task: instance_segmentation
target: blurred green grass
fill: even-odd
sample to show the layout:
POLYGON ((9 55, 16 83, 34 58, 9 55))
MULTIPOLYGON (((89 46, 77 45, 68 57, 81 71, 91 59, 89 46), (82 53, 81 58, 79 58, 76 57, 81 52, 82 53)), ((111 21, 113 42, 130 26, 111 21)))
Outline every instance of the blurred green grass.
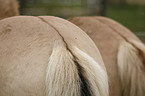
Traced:
POLYGON ((114 4, 110 4, 106 7, 108 8, 107 11, 107 17, 109 17, 119 22, 128 28, 133 32, 145 32, 145 6, 130 5, 126 5, 122 6, 124 5, 114 4))

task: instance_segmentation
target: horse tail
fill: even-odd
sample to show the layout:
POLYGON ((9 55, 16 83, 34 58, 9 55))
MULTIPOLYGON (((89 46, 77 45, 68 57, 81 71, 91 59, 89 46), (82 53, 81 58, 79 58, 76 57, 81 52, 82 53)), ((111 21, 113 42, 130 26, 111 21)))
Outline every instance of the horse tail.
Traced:
POLYGON ((108 80, 106 71, 104 71, 96 61, 91 57, 90 56, 79 49, 78 48, 74 48, 73 53, 71 51, 64 47, 59 46, 55 46, 53 49, 51 56, 50 55, 47 71, 46 80, 47 96, 108 96, 108 80))
POLYGON ((144 96, 145 92, 145 47, 141 42, 133 40, 129 40, 129 42, 122 42, 120 45, 118 55, 118 67, 121 79, 123 90, 123 96, 144 96))
POLYGON ((85 95, 88 96, 109 96, 108 78, 107 73, 94 59, 84 52, 79 49, 80 48, 75 47, 74 50, 75 50, 74 53, 76 57, 76 61, 77 61, 79 65, 81 70, 80 71, 83 77, 85 78, 87 86, 91 95, 85 95))

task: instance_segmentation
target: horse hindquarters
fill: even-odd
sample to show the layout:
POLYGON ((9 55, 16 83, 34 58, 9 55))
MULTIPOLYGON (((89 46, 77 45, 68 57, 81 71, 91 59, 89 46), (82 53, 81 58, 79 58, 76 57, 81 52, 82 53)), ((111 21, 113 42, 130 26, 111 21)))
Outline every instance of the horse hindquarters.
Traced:
POLYGON ((113 20, 112 20, 108 18, 101 17, 97 17, 95 18, 106 24, 115 31, 118 35, 124 39, 124 41, 122 40, 117 43, 119 43, 118 47, 118 51, 117 62, 119 74, 121 80, 122 86, 122 92, 123 96, 144 96, 145 92, 145 82, 144 84, 145 78, 145 47, 144 45, 138 37, 134 35, 131 31, 122 25, 113 20))
POLYGON ((103 96, 108 96, 108 81, 106 71, 101 57, 99 52, 97 48, 91 39, 80 29, 71 23, 65 20, 56 17, 48 16, 41 17, 25 16, 18 16, 9 18, 0 21, 0 41, 1 39, 0 46, 0 64, 1 68, 0 73, 0 96, 31 96, 35 95, 40 96, 77 96, 82 95, 103 96))
POLYGON ((145 75, 144 68, 145 68, 144 64, 145 60, 145 48, 144 46, 138 38, 129 30, 120 24, 115 21, 105 17, 95 16, 93 17, 75 17, 68 20, 72 22, 78 26, 88 34, 95 43, 99 49, 104 61, 110 80, 110 95, 113 96, 122 96, 143 96, 145 91, 144 83, 145 79, 145 75))
MULTIPOLYGON (((77 67, 77 72, 74 73, 74 72, 70 70, 70 72, 61 72, 60 76, 67 76, 68 74, 68 80, 72 82, 69 86, 66 83, 66 87, 62 86, 59 87, 63 87, 59 89, 67 88, 71 88, 69 91, 65 90, 63 90, 63 94, 65 94, 65 96, 76 96, 80 95, 89 96, 87 95, 94 96, 108 96, 108 80, 106 71, 102 64, 102 59, 99 52, 96 49, 93 42, 92 41, 82 30, 78 30, 76 26, 68 22, 64 22, 63 20, 60 20, 60 22, 56 21, 60 19, 52 17, 51 18, 53 19, 48 19, 45 17, 40 17, 41 19, 52 26, 58 31, 64 42, 66 46, 65 50, 63 51, 60 50, 59 46, 57 46, 53 49, 60 51, 52 51, 56 54, 54 54, 52 59, 55 58, 60 61, 57 62, 55 67, 60 64, 61 64, 59 68, 62 68, 68 70, 72 68, 70 67, 74 65, 73 70, 76 70, 77 67), (66 29, 66 31, 69 30, 70 32, 71 33, 66 32, 64 33, 62 29, 62 26, 67 26, 65 27, 70 29, 66 29), (78 86, 77 89, 73 86, 75 85, 78 86), (62 53, 60 56, 56 56, 60 54, 58 53, 62 53), (59 59, 60 57, 65 58, 63 59, 59 59), (77 78, 72 77, 72 76, 76 76, 77 78), (72 26, 68 26, 69 23, 72 26), (71 65, 71 66, 68 66, 68 64, 71 65), (61 24, 63 21, 63 25, 61 24), (69 34, 74 33, 71 35, 69 34), (96 54, 93 53, 95 52, 96 54), (75 74, 77 75, 72 75, 75 74), (76 81, 71 81, 74 80, 76 81)), ((57 92, 52 91, 53 95, 54 94, 57 92)), ((57 79, 58 81, 56 82, 60 83, 59 79, 57 79)), ((49 79, 50 82, 54 82, 53 81, 49 79)), ((59 93, 58 94, 62 96, 64 96, 59 93)), ((55 78, 57 76, 56 74, 55 78)), ((51 86, 48 87, 51 88, 51 86)), ((53 61, 52 64, 53 66, 53 61)), ((49 68, 49 63, 48 66, 49 68)), ((64 79, 66 78, 61 78, 64 79)), ((63 79, 62 82, 64 81, 63 79)))

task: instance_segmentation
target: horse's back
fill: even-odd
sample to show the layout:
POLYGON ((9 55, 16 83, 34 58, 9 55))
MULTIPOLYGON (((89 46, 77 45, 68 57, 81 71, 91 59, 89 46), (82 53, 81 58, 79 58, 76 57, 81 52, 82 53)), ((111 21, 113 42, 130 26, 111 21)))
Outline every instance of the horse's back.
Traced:
MULTIPOLYGON (((77 65, 75 63, 78 59, 79 64, 88 60, 79 53, 80 52, 87 56, 91 56, 88 58, 92 58, 93 62, 97 62, 100 70, 104 70, 100 73, 106 74, 105 72, 105 67, 99 52, 97 48, 91 39, 80 29, 74 25, 65 20, 56 17, 48 16, 44 17, 22 16, 17 16, 15 17, 7 18, 0 21, 0 59, 0 96, 35 96, 33 95, 41 96, 45 96, 50 93, 54 94, 58 93, 59 94, 63 94, 54 90, 63 90, 64 94, 70 94, 73 96, 74 93, 67 92, 69 88, 69 91, 77 90, 77 88, 73 88, 75 86, 70 83, 74 83, 78 84, 79 80, 74 80, 78 78, 69 77, 72 74, 78 74, 77 71, 73 73, 73 71, 77 70, 77 65), (66 86, 58 86, 63 82, 58 80, 57 81, 57 76, 59 75, 48 71, 53 70, 54 72, 63 70, 72 71, 72 73, 62 71, 62 74, 60 71, 60 75, 65 76, 69 78, 68 82, 63 81, 67 84, 68 89, 64 90, 62 89, 66 86), (53 86, 56 89, 47 90, 48 85, 49 87, 53 84, 46 85, 47 82, 55 82, 53 86), (52 69, 48 70, 51 64, 59 63, 52 69), (70 65, 74 66, 76 66, 70 70, 66 70, 70 65), (48 77, 51 73, 54 74, 52 77, 48 77), (71 86, 74 90, 70 90, 71 86), (62 62, 55 62, 60 60, 62 62), (54 81, 50 78, 56 79, 54 81), (84 58, 81 62, 81 58, 84 58), (69 62, 67 64, 67 58, 69 62), (98 54, 94 54, 94 52, 97 53, 98 54), (53 60, 55 58, 58 60, 53 60)), ((107 80, 106 75, 106 77, 102 80, 107 80)), ((107 85, 107 81, 103 82, 107 85)), ((86 69, 83 69, 85 73, 86 69)), ((62 80, 66 80, 63 77, 62 80)), ((89 64, 89 60, 87 64, 89 64)), ((95 68, 96 67, 90 67, 95 68)), ((93 74, 95 73, 90 73, 93 74)), ((98 81, 101 82, 103 81, 98 81)), ((79 86, 81 85, 76 85, 79 86)))

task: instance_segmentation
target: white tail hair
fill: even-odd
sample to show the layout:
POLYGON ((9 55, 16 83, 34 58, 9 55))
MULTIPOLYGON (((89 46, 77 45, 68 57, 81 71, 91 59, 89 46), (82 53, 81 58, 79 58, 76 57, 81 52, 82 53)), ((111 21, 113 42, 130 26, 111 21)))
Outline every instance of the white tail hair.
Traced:
POLYGON ((46 80, 47 96, 82 96, 83 92, 82 94, 81 84, 84 82, 81 80, 80 73, 81 73, 87 85, 89 91, 91 95, 89 96, 109 96, 108 90, 108 80, 106 70, 105 72, 96 61, 91 57, 79 49, 75 47, 73 52, 74 52, 72 56, 72 53, 64 47, 59 46, 55 46, 50 57, 47 70, 46 80), (80 69, 78 67, 79 65, 80 69), (77 65, 76 63, 77 61, 77 65))
POLYGON ((79 64, 82 70, 81 71, 82 75, 86 78, 90 92, 91 92, 91 96, 109 96, 109 90, 108 77, 106 71, 104 71, 98 63, 91 57, 76 47, 73 49, 75 49, 75 53, 77 61, 79 64))
POLYGON ((144 96, 145 94, 145 46, 140 42, 132 40, 130 40, 130 43, 126 42, 125 41, 120 44, 118 55, 118 67, 121 79, 122 84, 123 86, 123 96, 144 96))
POLYGON ((80 96, 80 86, 79 81, 80 81, 77 68, 75 65, 74 61, 73 63, 73 58, 71 54, 69 53, 65 47, 61 46, 55 46, 53 49, 52 53, 50 57, 47 70, 46 81, 47 87, 46 85, 47 91, 47 96, 80 96))

